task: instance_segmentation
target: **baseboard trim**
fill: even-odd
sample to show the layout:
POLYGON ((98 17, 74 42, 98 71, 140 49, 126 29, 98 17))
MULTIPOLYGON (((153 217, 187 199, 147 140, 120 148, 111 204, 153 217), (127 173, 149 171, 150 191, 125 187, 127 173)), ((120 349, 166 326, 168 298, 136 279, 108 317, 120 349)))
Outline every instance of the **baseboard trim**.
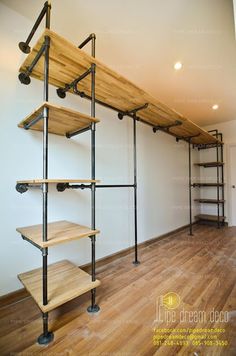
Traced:
MULTIPOLYGON (((26 289, 22 288, 22 289, 17 290, 2 296, 0 296, 0 309, 16 303, 30 296, 26 289)), ((109 263, 113 262, 117 259, 124 257, 130 254, 134 251, 134 246, 132 246, 127 248, 114 253, 114 254, 109 255, 97 260, 96 263, 96 267, 102 267, 109 263)), ((156 242, 176 234, 187 229, 190 225, 185 225, 178 228, 154 238, 152 238, 146 241, 142 242, 138 244, 139 249, 142 249, 156 242)), ((79 267, 86 271, 90 273, 91 264, 87 263, 79 267)))
MULTIPOLYGON (((101 258, 96 260, 96 267, 103 267, 103 266, 116 260, 116 259, 124 257, 134 252, 134 244, 133 246, 123 249, 112 254, 101 258)), ((139 250, 148 246, 156 242, 178 233, 188 228, 189 228, 189 224, 183 226, 161 235, 157 237, 155 237, 140 243, 138 243, 138 246, 139 250)), ((89 273, 91 269, 91 263, 87 263, 79 267, 89 273)), ((196 224, 194 221, 193 225, 196 224)))

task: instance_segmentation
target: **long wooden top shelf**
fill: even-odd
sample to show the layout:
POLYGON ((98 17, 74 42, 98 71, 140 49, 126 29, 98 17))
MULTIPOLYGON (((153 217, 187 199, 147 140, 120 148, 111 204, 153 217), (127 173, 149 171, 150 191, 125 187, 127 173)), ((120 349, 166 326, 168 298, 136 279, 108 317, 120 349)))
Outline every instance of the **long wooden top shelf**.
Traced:
POLYGON ((43 306, 42 297, 42 268, 40 268, 18 275, 19 279, 33 298, 43 313, 48 312, 69 301, 99 286, 101 282, 98 280, 91 282, 91 276, 72 263, 66 260, 64 260, 48 266, 48 304, 43 306))
MULTIPOLYGON (((48 126, 48 131, 51 133, 63 136, 65 136, 68 134, 72 134, 77 131, 82 130, 89 127, 93 121, 96 123, 100 121, 95 118, 89 116, 73 110, 46 102, 45 102, 22 121, 18 125, 18 127, 23 128, 27 128, 27 124, 33 122, 43 111, 44 107, 48 108, 49 115, 48 126)), ((37 131, 43 131, 43 119, 36 121, 36 123, 29 128, 37 131)))
MULTIPOLYGON (((95 85, 96 99, 104 103, 115 107, 124 112, 138 107, 148 103, 148 107, 138 112, 138 116, 145 122, 155 126, 165 126, 175 123, 177 120, 182 122, 182 125, 169 128, 170 133, 177 137, 183 137, 200 135, 192 139, 192 143, 197 144, 213 144, 219 142, 217 139, 201 128, 172 109, 163 104, 128 80, 85 52, 62 37, 50 30, 46 29, 30 53, 26 58, 20 69, 23 73, 31 63, 44 42, 44 36, 50 36, 50 60, 49 83, 57 87, 62 87, 78 78, 82 74, 91 67, 92 62, 96 64, 96 83, 95 85)), ((42 56, 34 68, 31 76, 43 81, 44 65, 44 60, 42 56)), ((88 76, 79 83, 79 90, 90 96, 91 90, 90 76, 88 76)))
POLYGON ((96 183, 100 182, 100 180, 82 179, 31 179, 27 180, 21 180, 17 181, 17 184, 26 184, 39 185, 45 183, 51 184, 66 183, 87 183, 96 183))
POLYGON ((93 230, 88 227, 84 226, 74 223, 66 221, 59 221, 53 222, 48 224, 48 239, 46 242, 42 241, 42 224, 24 227, 20 227, 16 229, 20 234, 28 239, 38 246, 44 248, 63 243, 68 242, 97 234, 101 231, 97 230, 93 230))

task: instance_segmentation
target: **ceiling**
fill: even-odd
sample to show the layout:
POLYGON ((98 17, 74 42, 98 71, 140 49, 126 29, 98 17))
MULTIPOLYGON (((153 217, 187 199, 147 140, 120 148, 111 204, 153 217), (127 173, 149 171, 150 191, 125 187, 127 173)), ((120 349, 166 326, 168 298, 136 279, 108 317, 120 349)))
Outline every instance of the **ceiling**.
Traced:
MULTIPOLYGON (((236 119, 236 49, 235 32, 232 0, 118 0, 114 1, 106 0, 52 0, 52 18, 51 29, 78 45, 90 32, 95 32, 97 36, 96 56, 106 64, 122 74, 158 99, 196 123, 202 126, 236 119), (183 69, 177 72, 172 68, 177 60, 183 62, 183 69), (213 104, 219 104, 219 109, 215 111, 211 108, 213 104)), ((45 0, 1 0, 4 4, 28 18, 35 20, 45 0)))

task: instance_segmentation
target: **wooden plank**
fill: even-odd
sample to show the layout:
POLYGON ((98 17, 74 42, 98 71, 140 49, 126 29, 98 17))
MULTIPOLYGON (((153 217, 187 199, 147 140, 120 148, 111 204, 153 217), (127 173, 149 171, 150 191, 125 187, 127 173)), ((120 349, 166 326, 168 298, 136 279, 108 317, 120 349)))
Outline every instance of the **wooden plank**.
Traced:
POLYGON ((42 248, 51 246, 56 245, 67 242, 98 234, 101 231, 97 230, 90 229, 89 227, 84 226, 74 223, 66 221, 59 221, 55 222, 48 223, 48 241, 42 241, 42 224, 24 227, 20 227, 16 229, 19 233, 42 248))
POLYGON ((219 199, 220 200, 214 199, 194 199, 194 201, 196 201, 200 203, 214 203, 218 204, 216 203, 221 203, 225 202, 225 200, 219 199))
MULTIPOLYGON (((199 214, 194 217, 199 220, 204 220, 216 222, 218 221, 218 216, 216 215, 203 214, 199 214)), ((220 223, 221 221, 222 223, 225 219, 225 217, 223 216, 219 216, 220 223)))
POLYGON ((212 183, 214 182, 210 183, 211 182, 207 183, 204 183, 197 182, 193 183, 194 186, 203 187, 216 187, 220 186, 220 187, 224 186, 224 183, 214 183, 216 182, 212 183))
POLYGON ((224 164, 224 162, 201 162, 199 163, 195 163, 196 166, 211 167, 223 166, 224 164))
POLYGON ((194 229, 194 239, 189 239, 188 232, 180 232, 165 239, 144 247, 140 253, 141 264, 137 267, 132 265, 132 253, 122 258, 118 255, 116 261, 105 261, 104 265, 97 269, 97 276, 102 282, 97 292, 101 312, 93 317, 85 311, 90 302, 90 294, 70 302, 49 314, 50 321, 49 327, 54 333, 54 341, 44 349, 34 341, 42 331, 42 321, 41 316, 31 298, 20 301, 16 304, 0 310, 0 355, 20 354, 25 355, 39 355, 46 350, 48 354, 64 354, 66 349, 73 355, 100 355, 105 354, 148 355, 161 354, 174 355, 192 355, 196 353, 200 355, 234 355, 236 335, 234 313, 236 306, 236 276, 234 264, 236 245, 236 227, 217 229, 205 225, 196 225, 194 229), (172 352, 171 346, 162 347, 153 345, 153 327, 164 328, 173 328, 173 333, 178 333, 183 326, 187 328, 225 328, 225 333, 220 337, 229 341, 229 346, 224 347, 220 346, 215 347, 204 345, 194 347, 190 341, 189 346, 182 346, 180 350, 172 352), (195 322, 179 323, 170 322, 163 318, 163 323, 155 325, 157 298, 171 291, 178 293, 181 299, 181 309, 198 313, 207 310, 214 310, 218 312, 224 310, 229 312, 229 321, 216 326, 214 322, 201 325, 195 322), (197 255, 198 259, 193 258, 197 255))
MULTIPOLYGON (((149 104, 147 108, 140 111, 138 115, 144 121, 154 126, 163 125, 168 125, 178 120, 182 122, 182 126, 172 127, 169 131, 176 136, 185 136, 200 135, 192 139, 192 143, 199 144, 207 144, 221 142, 201 128, 172 109, 163 104, 132 83, 121 75, 112 70, 99 61, 88 54, 62 37, 51 31, 46 29, 21 66, 20 71, 24 72, 31 63, 35 56, 43 44, 45 35, 50 37, 50 60, 49 83, 57 87, 63 87, 77 78, 86 71, 90 67, 92 63, 96 63, 96 79, 95 90, 97 99, 122 111, 131 110, 146 103, 149 104)), ((42 56, 34 68, 31 76, 43 81, 44 65, 44 59, 42 56)), ((88 76, 79 83, 79 90, 91 96, 91 89, 90 76, 88 76)))
POLYGON ((42 268, 40 268, 18 275, 19 280, 20 280, 31 295, 39 307, 44 312, 48 312, 69 301, 79 296, 100 285, 100 281, 97 280, 93 282, 91 280, 91 276, 77 267, 77 266, 68 261, 64 260, 48 266, 48 304, 43 306, 42 299, 42 268))
MULTIPOLYGON (((44 107, 48 108, 49 115, 48 126, 48 131, 51 133, 63 136, 66 136, 67 133, 72 133, 76 131, 84 129, 90 126, 92 122, 98 123, 100 121, 97 119, 89 116, 76 111, 49 103, 44 103, 22 121, 18 125, 18 127, 22 128, 40 115, 43 111, 44 107)), ((43 118, 36 123, 29 128, 37 131, 43 131, 43 118)))
POLYGON ((44 183, 52 184, 63 183, 97 183, 101 181, 99 180, 81 179, 32 179, 28 180, 21 180, 17 181, 17 185, 18 183, 27 184, 38 185, 44 183))

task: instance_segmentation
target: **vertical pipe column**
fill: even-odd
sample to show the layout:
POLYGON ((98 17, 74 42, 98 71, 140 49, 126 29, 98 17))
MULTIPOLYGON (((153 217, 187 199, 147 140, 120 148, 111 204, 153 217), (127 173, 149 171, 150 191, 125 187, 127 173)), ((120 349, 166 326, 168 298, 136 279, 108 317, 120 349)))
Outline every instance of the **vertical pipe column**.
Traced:
MULTIPOLYGON (((221 177, 222 189, 221 187, 222 191, 222 200, 224 201, 224 165, 222 165, 221 170, 221 177)), ((222 143, 220 148, 221 150, 221 162, 224 162, 223 148, 223 144, 222 143)), ((225 214, 225 211, 224 202, 222 204, 222 215, 224 218, 225 214)), ((224 225, 224 219, 222 222, 222 225, 224 225)), ((223 141, 222 138, 222 133, 221 136, 221 141, 223 141)))
POLYGON ((189 235, 193 236, 192 229, 192 182, 192 178, 191 155, 191 140, 190 138, 188 144, 189 162, 189 235))
MULTIPOLYGON (((96 124, 93 122, 91 126, 91 180, 95 180, 96 176, 95 167, 95 136, 96 124)), ((95 118, 95 76, 96 66, 93 62, 91 65, 91 116, 95 118)), ((94 234, 91 238, 91 253, 92 281, 96 281, 96 260, 95 249, 96 237, 94 234)), ((94 231, 96 225, 95 220, 95 202, 96 184, 91 182, 91 227, 94 231)), ((90 313, 94 313, 99 311, 100 309, 98 305, 96 305, 96 289, 91 289, 91 305, 86 309, 90 313)), ((95 41, 96 37, 95 34, 92 34, 92 49, 91 53, 94 58, 95 56, 95 41)))
POLYGON ((134 258, 133 264, 137 265, 141 263, 138 260, 138 250, 137 231, 137 148, 136 129, 136 115, 134 115, 133 122, 133 165, 134 171, 133 175, 134 183, 134 223, 135 243, 135 260, 134 258))
MULTIPOLYGON (((218 164, 219 164, 220 160, 219 162, 219 146, 217 142, 216 148, 217 164, 217 227, 219 230, 220 226, 220 205, 219 201, 220 197, 220 187, 219 185, 220 181, 219 172, 220 168, 218 164)), ((218 139, 218 134, 216 135, 217 139, 218 139)))
MULTIPOLYGON (((43 116, 43 179, 48 179, 48 113, 49 115, 48 108, 44 107, 43 116)), ((47 36, 45 36, 45 49, 44 72, 44 101, 48 103, 49 85, 49 56, 50 38, 47 36)), ((48 262, 47 260, 48 252, 48 248, 42 248, 42 264, 43 298, 43 305, 48 305, 48 287, 47 289, 48 281, 48 273, 47 266, 48 262)), ((48 183, 43 183, 42 187, 43 201, 43 226, 42 231, 43 241, 47 241, 47 237, 48 229, 47 231, 48 219, 48 183)), ((43 319, 43 333, 39 336, 38 341, 39 344, 47 344, 54 339, 53 333, 48 331, 48 313, 42 313, 43 319)), ((47 13, 50 12, 50 8, 48 8, 47 13)), ((48 19, 48 26, 50 21, 48 19)))
POLYGON ((51 2, 49 1, 45 2, 47 3, 47 7, 46 18, 46 28, 49 29, 50 29, 50 20, 51 10, 50 12, 51 8, 51 2))

